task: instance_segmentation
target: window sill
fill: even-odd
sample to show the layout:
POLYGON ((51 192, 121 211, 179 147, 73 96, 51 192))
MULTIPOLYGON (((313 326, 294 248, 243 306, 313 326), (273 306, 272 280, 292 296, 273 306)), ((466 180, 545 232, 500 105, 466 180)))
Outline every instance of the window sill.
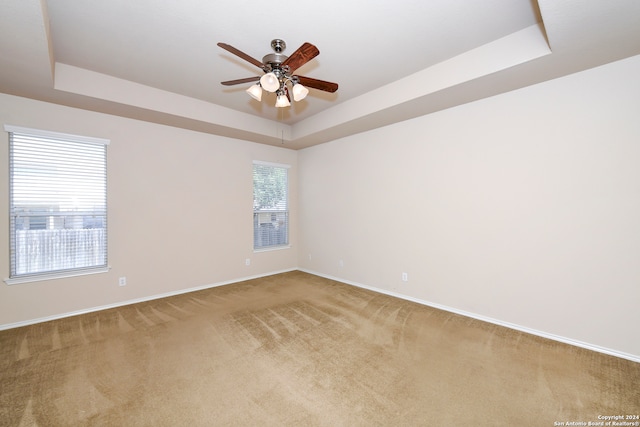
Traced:
POLYGON ((99 268, 95 268, 78 270, 55 273, 51 273, 37 274, 12 278, 7 278, 3 281, 8 285, 13 285, 32 282, 41 281, 64 278, 86 275, 93 274, 105 273, 109 271, 111 267, 101 267, 99 268))
POLYGON ((279 250, 290 249, 292 245, 281 245, 277 246, 273 246, 262 248, 254 248, 253 252, 255 253, 273 251, 279 250))

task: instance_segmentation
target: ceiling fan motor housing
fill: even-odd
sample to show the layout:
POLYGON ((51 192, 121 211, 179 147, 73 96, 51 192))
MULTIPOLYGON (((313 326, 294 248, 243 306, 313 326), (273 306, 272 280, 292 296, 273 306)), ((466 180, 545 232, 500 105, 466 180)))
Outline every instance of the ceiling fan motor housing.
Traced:
POLYGON ((272 54, 268 54, 263 57, 262 62, 271 66, 271 69, 276 68, 280 68, 280 65, 289 57, 285 55, 278 53, 274 53, 272 54))
POLYGON ((289 56, 280 53, 286 49, 286 44, 284 40, 280 39, 275 39, 271 41, 271 46, 275 53, 265 55, 262 60, 263 63, 268 70, 273 71, 281 69, 281 65, 289 56))

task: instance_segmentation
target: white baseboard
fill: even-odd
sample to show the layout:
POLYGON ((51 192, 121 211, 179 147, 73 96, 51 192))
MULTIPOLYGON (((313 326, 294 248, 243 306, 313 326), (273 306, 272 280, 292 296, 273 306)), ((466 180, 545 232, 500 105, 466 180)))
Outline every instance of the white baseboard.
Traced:
POLYGON ((640 356, 630 354, 541 331, 477 314, 416 298, 402 294, 370 286, 333 276, 302 268, 293 268, 251 276, 195 287, 155 295, 101 306, 34 319, 13 323, 0 325, 0 330, 5 330, 59 319, 129 305, 173 296, 254 279, 297 270, 357 287, 406 300, 456 314, 505 327, 515 330, 590 350, 640 363, 640 356))
POLYGON ((477 314, 416 298, 395 292, 369 286, 359 283, 305 269, 299 268, 300 271, 361 288, 388 295, 445 311, 471 318, 505 327, 522 332, 594 351, 640 363, 640 356, 635 355, 606 348, 596 345, 541 331, 477 314))
POLYGON ((86 309, 70 312, 34 319, 13 323, 0 325, 0 331, 59 319, 114 308, 173 296, 193 292, 244 281, 299 270, 296 268, 277 271, 220 282, 212 284, 189 288, 146 297, 139 298, 106 305, 98 306, 86 309))

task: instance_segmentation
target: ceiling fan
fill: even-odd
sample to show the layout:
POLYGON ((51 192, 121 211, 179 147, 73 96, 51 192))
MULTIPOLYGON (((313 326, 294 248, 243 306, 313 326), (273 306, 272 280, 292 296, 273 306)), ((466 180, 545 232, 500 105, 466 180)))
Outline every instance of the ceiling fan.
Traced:
POLYGON ((287 56, 282 53, 286 47, 286 43, 280 39, 271 40, 271 46, 275 53, 267 54, 259 61, 230 45, 223 43, 217 43, 218 46, 263 70, 264 74, 256 81, 258 77, 252 77, 221 82, 222 85, 228 86, 252 82, 256 83, 247 89, 247 93, 253 98, 260 101, 262 96, 262 90, 277 94, 275 107, 290 107, 290 91, 295 102, 299 101, 305 98, 309 92, 308 87, 332 93, 338 90, 338 84, 303 76, 293 74, 297 69, 318 55, 319 51, 317 47, 310 43, 306 42, 295 51, 291 56, 287 56))

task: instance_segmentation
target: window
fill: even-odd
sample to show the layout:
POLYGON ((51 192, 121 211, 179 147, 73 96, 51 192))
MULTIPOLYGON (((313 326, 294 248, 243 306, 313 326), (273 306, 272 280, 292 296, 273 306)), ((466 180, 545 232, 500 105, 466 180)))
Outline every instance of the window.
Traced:
POLYGON ((254 250, 264 249, 281 246, 287 246, 289 242, 288 182, 288 172, 289 166, 255 161, 253 165, 253 194, 254 198, 253 205, 254 250))
POLYGON ((6 282, 10 284, 43 279, 107 271, 106 148, 108 140, 70 135, 11 126, 5 126, 5 130, 9 132, 10 206, 10 278, 6 282))

